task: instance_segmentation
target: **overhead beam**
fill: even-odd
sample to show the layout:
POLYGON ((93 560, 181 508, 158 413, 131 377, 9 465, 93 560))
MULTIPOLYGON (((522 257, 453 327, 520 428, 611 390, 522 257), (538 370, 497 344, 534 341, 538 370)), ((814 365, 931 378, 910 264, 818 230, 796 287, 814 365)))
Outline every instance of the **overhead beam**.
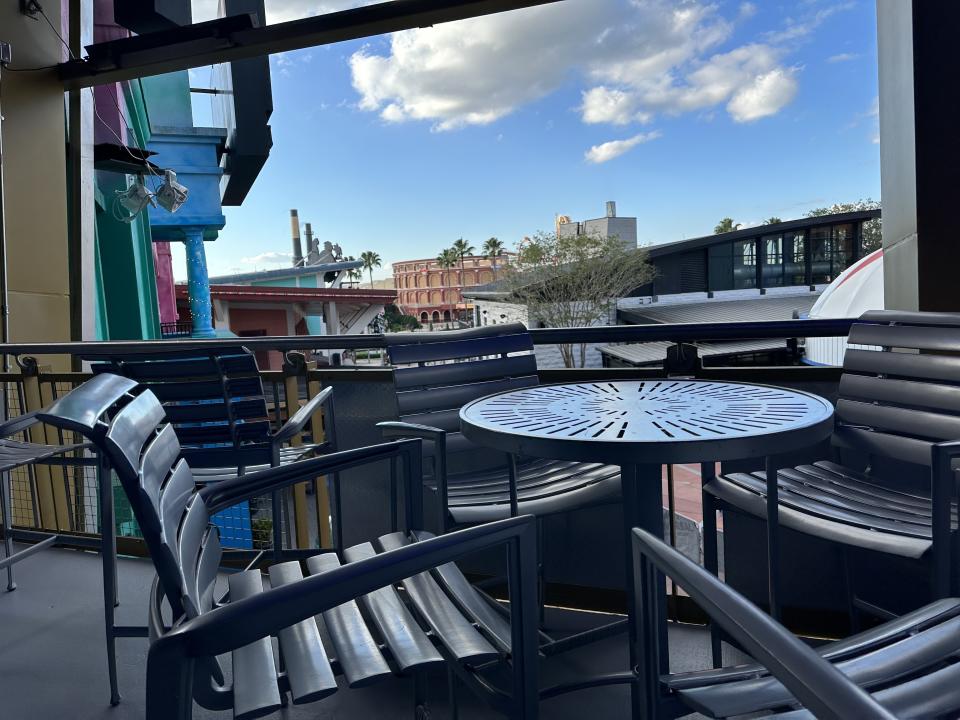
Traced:
POLYGON ((176 41, 176 31, 171 31, 171 42, 158 47, 125 49, 118 44, 114 53, 103 44, 89 48, 92 59, 63 63, 58 70, 66 89, 82 88, 295 50, 389 33, 556 2, 560 0, 394 0, 371 5, 288 22, 224 32, 219 20, 183 29, 192 36, 181 41, 176 41), (202 40, 195 37, 200 26, 210 27, 210 35, 202 40))

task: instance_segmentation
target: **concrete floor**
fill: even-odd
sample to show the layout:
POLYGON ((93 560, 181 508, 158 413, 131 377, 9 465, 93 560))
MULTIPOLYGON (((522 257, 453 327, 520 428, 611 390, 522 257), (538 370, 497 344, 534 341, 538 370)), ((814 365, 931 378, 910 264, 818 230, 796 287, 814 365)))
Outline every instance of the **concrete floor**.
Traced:
MULTIPOLYGON (((118 665, 123 700, 118 707, 109 707, 103 631, 100 560, 96 554, 54 548, 27 559, 15 568, 18 590, 0 593, 0 718, 7 720, 131 720, 144 717, 144 682, 147 641, 143 639, 118 639, 118 665)), ((392 678, 367 689, 340 692, 316 704, 286 708, 269 717, 290 719, 354 719, 387 720, 412 718, 412 687, 409 679, 392 678)), ((624 670, 627 666, 626 636, 621 635, 543 662, 541 685, 600 672, 624 670)), ((629 690, 625 687, 608 687, 565 695, 542 703, 541 717, 560 720, 591 718, 625 718, 629 716, 629 690)), ((119 624, 144 624, 148 589, 154 571, 147 560, 121 558, 119 624)), ((709 643, 703 628, 675 626, 670 629, 671 669, 677 671, 707 667, 709 643)), ((444 676, 440 673, 431 684, 431 705, 434 719, 450 717, 444 676)), ((556 612, 547 619, 555 626, 574 628, 605 621, 604 616, 556 612)), ((466 719, 496 717, 481 701, 461 689, 460 717, 466 719)), ((229 718, 230 713, 212 713, 196 707, 195 718, 229 718)))

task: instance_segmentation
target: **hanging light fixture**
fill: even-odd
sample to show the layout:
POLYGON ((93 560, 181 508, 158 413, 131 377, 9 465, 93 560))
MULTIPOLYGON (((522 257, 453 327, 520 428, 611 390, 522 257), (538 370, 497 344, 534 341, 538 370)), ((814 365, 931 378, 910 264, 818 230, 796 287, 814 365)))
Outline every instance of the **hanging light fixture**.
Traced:
POLYGON ((177 182, 177 178, 176 173, 172 170, 166 170, 164 174, 164 182, 157 191, 155 195, 156 202, 167 211, 174 213, 186 202, 189 191, 187 187, 177 182))
POLYGON ((136 176, 128 186, 126 190, 116 192, 113 208, 114 217, 118 220, 129 224, 149 205, 156 205, 151 194, 145 185, 142 176, 136 176), (127 214, 122 213, 121 207, 126 210, 127 214))

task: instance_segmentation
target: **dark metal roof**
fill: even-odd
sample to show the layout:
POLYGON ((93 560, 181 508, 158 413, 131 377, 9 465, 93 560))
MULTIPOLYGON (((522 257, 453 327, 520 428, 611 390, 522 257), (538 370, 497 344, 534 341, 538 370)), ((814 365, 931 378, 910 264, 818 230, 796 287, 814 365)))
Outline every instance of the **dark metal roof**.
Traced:
POLYGON ((645 247, 651 259, 670 254, 708 247, 715 244, 752 238, 772 234, 778 234, 798 229, 853 222, 865 221, 881 217, 881 209, 875 209, 804 218, 748 228, 740 229, 730 232, 654 245, 645 247))
POLYGON ((727 300, 717 299, 694 302, 654 303, 631 308, 618 310, 618 319, 625 324, 652 324, 737 322, 746 323, 760 321, 793 319, 795 311, 803 314, 808 312, 819 296, 819 292, 765 295, 747 299, 727 300))
MULTIPOLYGON (((602 354, 620 359, 633 365, 662 364, 666 357, 667 351, 674 343, 663 341, 659 342, 636 343, 604 346, 599 349, 602 354)), ((781 349, 787 346, 785 339, 756 339, 750 340, 719 342, 699 342, 693 343, 697 348, 700 357, 717 357, 781 349)))

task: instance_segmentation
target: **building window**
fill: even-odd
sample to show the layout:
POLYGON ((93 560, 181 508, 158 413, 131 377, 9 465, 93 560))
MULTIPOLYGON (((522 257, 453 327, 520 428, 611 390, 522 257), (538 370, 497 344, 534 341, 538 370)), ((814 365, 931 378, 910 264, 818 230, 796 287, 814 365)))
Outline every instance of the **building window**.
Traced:
POLYGON ((811 275, 811 283, 816 284, 830 283, 835 277, 832 266, 833 244, 830 226, 821 226, 810 229, 811 275))
POLYGON ((785 284, 790 285, 806 285, 805 237, 803 232, 791 232, 783 235, 784 272, 785 284))
POLYGON ((775 287, 784 285, 783 248, 783 240, 780 235, 763 237, 761 241, 764 252, 762 267, 762 287, 775 287))
POLYGON ((745 289, 757 287, 756 264, 756 240, 750 240, 733 242, 733 289, 745 289))

